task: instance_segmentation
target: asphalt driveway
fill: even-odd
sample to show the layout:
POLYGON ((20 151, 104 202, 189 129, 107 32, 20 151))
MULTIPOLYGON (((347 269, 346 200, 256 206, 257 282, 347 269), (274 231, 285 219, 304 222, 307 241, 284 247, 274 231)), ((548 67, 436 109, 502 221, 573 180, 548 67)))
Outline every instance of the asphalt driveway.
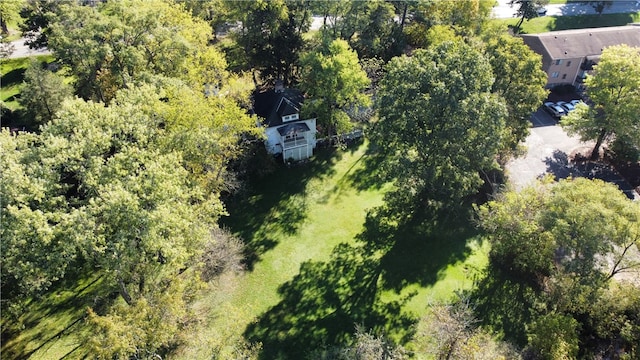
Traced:
POLYGON ((589 155, 594 146, 593 142, 582 142, 578 138, 567 135, 557 123, 558 122, 544 110, 540 109, 531 116, 532 127, 529 135, 523 145, 526 147, 525 154, 519 158, 511 160, 506 166, 507 175, 512 186, 517 190, 532 184, 546 174, 551 174, 557 179, 572 177, 580 177, 595 178, 614 183, 630 198, 639 200, 640 196, 633 189, 614 169, 601 164, 590 162, 575 163, 569 160, 576 154, 584 154, 589 155))

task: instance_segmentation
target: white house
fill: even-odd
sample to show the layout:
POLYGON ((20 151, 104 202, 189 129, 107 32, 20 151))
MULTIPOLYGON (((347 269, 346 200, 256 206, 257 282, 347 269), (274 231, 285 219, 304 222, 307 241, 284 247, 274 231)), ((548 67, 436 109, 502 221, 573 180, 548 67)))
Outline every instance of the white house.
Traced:
POLYGON ((300 109, 304 98, 301 92, 295 89, 286 89, 277 85, 276 89, 254 94, 254 112, 263 119, 263 123, 266 128, 266 137, 265 145, 268 152, 275 155, 282 154, 283 161, 293 160, 297 161, 309 158, 313 155, 313 150, 316 146, 316 118, 301 120, 300 109))

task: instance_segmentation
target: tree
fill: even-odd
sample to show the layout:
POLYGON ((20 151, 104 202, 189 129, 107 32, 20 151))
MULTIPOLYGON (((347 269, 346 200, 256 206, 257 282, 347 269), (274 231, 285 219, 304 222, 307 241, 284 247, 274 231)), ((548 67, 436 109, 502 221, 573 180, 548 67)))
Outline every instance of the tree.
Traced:
POLYGON ((217 34, 226 26, 234 20, 234 15, 232 9, 233 5, 232 2, 225 0, 177 0, 178 3, 182 3, 191 12, 193 16, 201 19, 209 23, 212 29, 213 37, 215 41, 217 38, 217 34))
POLYGON ((48 38, 51 32, 50 25, 57 14, 59 14, 63 5, 69 5, 73 4, 73 0, 27 0, 24 6, 20 12, 20 16, 25 20, 20 25, 20 29, 27 45, 32 49, 48 48, 48 38))
POLYGON ((287 85, 294 83, 295 77, 295 66, 301 49, 304 44, 302 36, 309 28, 311 23, 311 15, 308 1, 287 1, 283 0, 271 1, 260 0, 248 2, 234 3, 242 22, 242 29, 237 35, 237 41, 244 49, 252 69, 259 70, 263 83, 280 79, 287 85))
POLYGON ((626 45, 616 45, 604 49, 599 63, 595 66, 593 75, 588 75, 586 81, 587 95, 593 104, 590 108, 585 105, 579 105, 576 110, 562 119, 561 124, 569 134, 578 134, 583 141, 592 140, 597 141, 591 154, 592 159, 598 158, 601 145, 611 138, 624 140, 640 149, 640 48, 630 47, 626 45))
POLYGON ((109 2, 99 8, 76 6, 62 6, 59 16, 51 27, 49 46, 60 61, 65 64, 76 77, 76 92, 84 98, 107 102, 112 99, 118 89, 126 88, 160 74, 166 77, 180 77, 187 72, 192 58, 200 51, 205 51, 211 32, 209 26, 202 21, 198 21, 177 5, 158 0, 150 1, 129 0, 125 1, 109 2))
POLYGON ((374 1, 365 1, 320 2, 315 5, 325 17, 325 25, 321 29, 321 37, 326 41, 340 38, 346 40, 352 48, 356 50, 360 58, 370 58, 379 57, 387 60, 401 53, 404 45, 404 41, 400 26, 394 21, 394 5, 385 1, 378 0, 374 1))
POLYGON ((475 310, 469 299, 457 294, 456 298, 452 303, 434 304, 429 305, 428 314, 422 318, 417 327, 417 331, 413 338, 413 342, 416 346, 416 354, 425 353, 436 359, 494 359, 498 358, 507 359, 520 359, 519 354, 507 343, 495 340, 486 332, 479 328, 479 321, 474 315, 475 310))
MULTIPOLYGON (((529 294, 506 293, 508 298, 500 300, 509 303, 512 308, 525 314, 508 314, 522 321, 516 326, 527 327, 529 347, 545 358, 561 358, 567 354, 575 357, 580 349, 582 355, 608 348, 625 349, 629 355, 637 348, 638 331, 632 330, 639 319, 635 316, 626 316, 635 305, 627 305, 625 298, 635 298, 638 294, 619 292, 616 287, 625 285, 625 273, 640 268, 637 256, 640 243, 640 206, 629 199, 614 185, 597 180, 578 178, 563 180, 555 184, 548 181, 518 192, 508 192, 478 209, 479 222, 486 232, 492 246, 488 279, 494 278, 503 287, 505 279, 511 283, 508 287, 525 286, 533 291, 529 294), (615 309, 605 304, 625 302, 615 309)), ((504 320, 499 317, 487 320, 500 331, 504 320)), ((493 299, 498 293, 485 293, 493 299)))
POLYGON ((441 25, 447 27, 452 27, 458 35, 467 36, 479 33, 484 24, 489 20, 494 2, 490 0, 463 0, 454 2, 440 1, 419 1, 415 2, 413 14, 410 24, 405 30, 411 38, 421 44, 420 36, 432 27, 437 25, 441 25))
POLYGON ((400 54, 404 45, 403 36, 399 28, 394 19, 394 12, 393 5, 387 2, 381 1, 368 1, 366 2, 355 2, 366 5, 366 9, 363 15, 364 23, 358 30, 356 39, 350 42, 351 46, 356 50, 359 56, 363 58, 368 58, 379 57, 387 60, 400 54))
POLYGON ((0 30, 2 35, 5 35, 9 33, 8 26, 9 22, 15 21, 20 19, 20 10, 24 4, 24 0, 3 0, 0 4, 0 30))
POLYGON ((536 111, 540 104, 547 97, 547 92, 544 88, 546 84, 546 75, 541 68, 541 56, 535 53, 518 37, 514 37, 507 34, 498 34, 488 31, 483 34, 486 45, 485 53, 492 67, 495 77, 495 81, 492 87, 492 93, 497 94, 504 99, 508 110, 506 121, 507 134, 505 134, 504 145, 506 151, 514 151, 520 142, 525 140, 529 133, 530 119, 531 114, 536 111))
POLYGON ((27 118, 35 124, 42 124, 52 120, 56 112, 63 103, 64 99, 72 95, 72 90, 71 86, 65 83, 63 78, 43 68, 43 64, 34 59, 25 72, 24 81, 21 87, 21 96, 19 100, 20 104, 25 108, 27 118))
POLYGON ((577 357, 579 348, 577 332, 578 328, 578 322, 570 316, 559 314, 551 313, 541 317, 530 325, 529 344, 533 351, 537 353, 540 359, 550 360, 573 359, 577 357))
POLYGON ((510 0, 510 6, 519 5, 515 15, 521 19, 518 22, 515 26, 515 33, 518 33, 520 31, 522 23, 526 20, 538 17, 538 10, 549 3, 549 0, 510 0))
POLYGON ((415 205, 451 205, 476 191, 483 182, 479 173, 494 166, 496 154, 501 145, 506 110, 502 101, 490 93, 493 77, 490 65, 480 52, 463 42, 445 42, 427 50, 417 50, 412 57, 403 56, 393 59, 387 66, 387 72, 381 82, 376 103, 379 118, 370 131, 370 140, 385 157, 382 169, 388 178, 393 180, 398 188, 393 193, 407 198, 410 203, 400 205, 410 213, 415 205))
POLYGON ((526 189, 519 193, 509 193, 481 208, 479 214, 481 224, 490 234, 493 245, 492 257, 527 278, 536 277, 542 287, 545 278, 559 272, 564 272, 599 287, 619 273, 640 266, 639 262, 633 260, 629 256, 640 240, 640 212, 637 204, 631 201, 615 186, 601 181, 580 179, 562 181, 549 189, 545 187, 526 189))
POLYGON ((397 346, 391 341, 383 336, 377 336, 371 331, 367 331, 361 326, 357 324, 354 336, 355 338, 353 345, 345 347, 336 346, 313 351, 309 357, 320 360, 369 360, 373 359, 396 360, 401 360, 409 358, 407 352, 402 346, 397 346))
POLYGON ((216 231, 218 218, 224 211, 220 196, 225 170, 220 168, 240 152, 238 143, 243 134, 256 127, 255 120, 246 115, 230 98, 211 102, 201 93, 182 86, 174 92, 146 85, 118 92, 109 106, 77 99, 66 99, 52 121, 41 127, 41 133, 10 136, 7 131, 2 133, 2 162, 7 165, 0 180, 2 200, 0 235, 3 239, 2 272, 3 296, 9 294, 16 304, 26 297, 40 294, 79 266, 101 275, 105 292, 120 295, 115 301, 90 312, 89 323, 93 328, 87 342, 95 355, 130 356, 139 352, 156 354, 179 339, 178 335, 191 319, 188 309, 203 280, 208 280, 229 269, 237 269, 241 250, 237 242, 216 231), (181 117, 173 107, 189 106, 197 110, 181 117), (177 92, 182 98, 195 97, 187 103, 175 101, 177 92), (205 156, 195 157, 201 151, 205 156))
POLYGON ((344 40, 335 40, 328 44, 324 44, 321 49, 303 55, 301 59, 302 73, 302 89, 306 92, 308 100, 305 102, 303 112, 317 117, 319 125, 325 128, 324 133, 330 136, 348 131, 353 127, 346 112, 347 108, 367 107, 370 101, 364 90, 370 83, 366 73, 362 69, 357 55, 344 40))

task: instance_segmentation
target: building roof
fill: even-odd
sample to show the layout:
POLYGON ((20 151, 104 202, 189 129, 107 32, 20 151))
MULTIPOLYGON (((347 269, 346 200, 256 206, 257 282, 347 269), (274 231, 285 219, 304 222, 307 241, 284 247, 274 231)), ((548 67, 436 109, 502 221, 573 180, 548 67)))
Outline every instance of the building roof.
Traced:
POLYGON ((264 123, 269 127, 279 126, 283 124, 282 119, 283 116, 299 113, 304 98, 301 92, 296 89, 284 89, 280 91, 270 90, 264 92, 258 93, 254 95, 254 110, 256 114, 264 119, 264 123))
POLYGON ((603 49, 609 46, 623 44, 640 47, 640 26, 631 26, 625 26, 581 29, 558 31, 536 34, 531 34, 521 35, 525 43, 535 52, 542 55, 544 67, 547 68, 553 60, 559 59, 576 58, 583 58, 587 56, 600 55, 603 49))
POLYGON ((289 135, 290 136, 296 134, 310 131, 310 129, 306 123, 302 122, 295 122, 290 124, 280 127, 277 129, 279 133, 281 136, 285 136, 289 135))

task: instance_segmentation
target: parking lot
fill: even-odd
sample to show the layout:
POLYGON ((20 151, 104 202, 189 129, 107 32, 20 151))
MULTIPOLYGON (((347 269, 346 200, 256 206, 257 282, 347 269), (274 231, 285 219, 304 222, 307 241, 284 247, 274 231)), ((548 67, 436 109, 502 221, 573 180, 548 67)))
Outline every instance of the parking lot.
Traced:
POLYGON ((629 197, 639 201, 640 197, 626 181, 619 176, 615 170, 605 165, 589 162, 576 164, 571 161, 576 154, 589 155, 594 146, 593 142, 583 142, 575 136, 570 136, 558 125, 558 121, 541 107, 531 116, 532 128, 524 144, 526 150, 524 155, 509 162, 506 167, 507 174, 510 182, 517 191, 529 185, 546 174, 551 174, 557 179, 572 177, 581 177, 596 178, 616 184, 629 197))

